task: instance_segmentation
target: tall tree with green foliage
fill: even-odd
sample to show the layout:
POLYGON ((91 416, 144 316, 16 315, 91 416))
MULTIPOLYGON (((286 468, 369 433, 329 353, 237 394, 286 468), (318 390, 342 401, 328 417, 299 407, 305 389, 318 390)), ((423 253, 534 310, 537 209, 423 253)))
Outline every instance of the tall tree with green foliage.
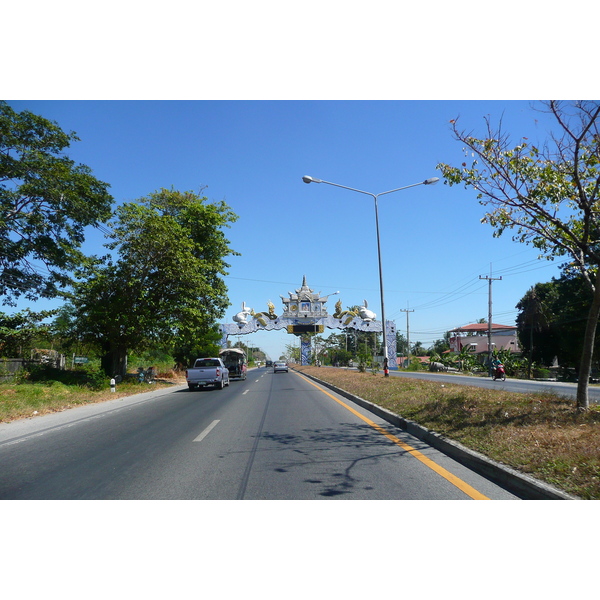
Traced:
MULTIPOLYGON (((524 354, 528 356, 531 362, 536 362, 542 365, 551 365, 554 357, 558 358, 559 364, 564 367, 573 367, 577 370, 579 366, 580 351, 584 338, 591 300, 591 295, 588 284, 579 273, 566 272, 559 278, 554 278, 549 282, 536 284, 527 292, 515 307, 520 310, 516 320, 520 343, 524 354)), ((596 338, 593 351, 593 361, 598 360, 600 341, 596 338)))
POLYGON ((523 137, 514 147, 500 124, 494 127, 489 117, 485 119, 487 132, 481 137, 458 128, 458 119, 451 121, 454 138, 464 144, 465 160, 459 167, 442 163, 438 165, 449 185, 462 184, 475 190, 480 203, 489 209, 481 221, 494 227, 494 236, 499 236, 509 229, 514 231, 514 241, 531 244, 549 258, 567 257, 586 280, 592 295, 580 361, 577 395, 577 408, 583 411, 589 407, 588 386, 596 328, 600 312, 600 130, 600 102, 581 102, 567 103, 553 101, 544 104, 556 123, 556 132, 539 148, 523 137))
POLYGON ((224 202, 211 202, 195 193, 161 189, 145 197, 118 207, 107 247, 118 255, 118 259, 104 263, 97 261, 88 273, 81 273, 72 300, 77 312, 77 331, 83 339, 92 340, 100 347, 104 356, 103 367, 110 374, 125 374, 127 352, 144 350, 152 346, 169 344, 194 348, 206 337, 211 344, 214 337, 213 326, 229 305, 226 286, 223 279, 229 265, 224 258, 237 253, 230 248, 223 230, 238 218, 224 202))
POLYGON ((433 353, 440 355, 445 352, 450 350, 450 345, 449 341, 452 334, 448 331, 445 333, 443 338, 435 340, 432 345, 428 350, 433 353))
POLYGON ((35 341, 43 340, 46 341, 49 336, 49 326, 43 323, 44 320, 53 315, 55 311, 47 311, 33 312, 28 309, 26 309, 17 313, 10 315, 0 312, 0 356, 10 358, 29 358, 29 353, 32 348, 35 341))
POLYGON ((564 358, 561 353, 555 333, 552 329, 553 316, 552 312, 553 298, 556 294, 556 287, 553 282, 544 284, 539 283, 529 289, 515 307, 520 311, 516 317, 517 332, 523 355, 528 357, 528 364, 527 368, 528 378, 531 378, 532 366, 534 362, 544 365, 551 365, 556 356, 562 365, 564 358))
POLYGON ((113 198, 107 192, 109 185, 95 178, 89 167, 73 162, 63 152, 78 137, 73 133, 66 133, 55 123, 28 111, 16 112, 3 100, 0 104, 0 293, 4 304, 16 305, 15 299, 22 296, 30 300, 56 296, 70 281, 69 272, 82 263, 83 256, 79 249, 84 240, 84 228, 106 221, 110 217, 113 198))
POLYGON ((212 326, 214 327, 203 330, 201 335, 195 336, 193 340, 188 340, 185 342, 180 342, 175 344, 171 351, 173 358, 178 367, 186 367, 194 364, 195 360, 200 357, 217 356, 221 348, 219 344, 222 336, 217 325, 212 326))

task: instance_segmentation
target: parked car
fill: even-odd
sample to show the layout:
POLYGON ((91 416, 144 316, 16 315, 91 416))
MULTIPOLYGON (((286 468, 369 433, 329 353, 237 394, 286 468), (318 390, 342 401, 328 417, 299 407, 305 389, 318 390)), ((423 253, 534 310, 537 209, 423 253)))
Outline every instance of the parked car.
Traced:
POLYGON ((221 358, 211 357, 209 358, 200 358, 195 361, 194 367, 186 370, 186 379, 190 390, 210 385, 222 390, 226 385, 229 386, 229 371, 225 366, 221 358))
POLYGON ((288 364, 282 361, 275 361, 273 367, 274 373, 276 373, 279 371, 288 373, 288 364))

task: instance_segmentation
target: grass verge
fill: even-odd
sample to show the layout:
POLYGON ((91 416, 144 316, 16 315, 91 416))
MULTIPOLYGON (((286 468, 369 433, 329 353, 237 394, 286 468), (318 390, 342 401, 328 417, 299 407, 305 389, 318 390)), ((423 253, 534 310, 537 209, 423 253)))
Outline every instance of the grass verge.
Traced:
POLYGON ((10 383, 0 384, 0 422, 8 422, 24 418, 29 418, 54 412, 60 412, 78 406, 111 400, 154 390, 186 382, 176 377, 171 380, 162 379, 153 384, 141 383, 134 381, 123 382, 117 385, 115 393, 111 391, 110 386, 106 386, 100 390, 95 390, 82 385, 71 385, 56 381, 49 381, 10 383))
POLYGON ((576 412, 574 401, 546 393, 532 394, 520 394, 424 380, 390 377, 337 369, 295 366, 296 370, 312 375, 447 437, 504 464, 584 499, 600 499, 600 410, 595 406, 585 413, 576 412))

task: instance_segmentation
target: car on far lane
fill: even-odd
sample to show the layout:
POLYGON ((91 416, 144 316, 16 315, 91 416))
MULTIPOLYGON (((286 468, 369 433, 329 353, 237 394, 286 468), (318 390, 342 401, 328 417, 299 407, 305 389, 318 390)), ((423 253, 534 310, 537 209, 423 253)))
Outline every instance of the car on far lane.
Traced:
POLYGON ((288 364, 282 361, 275 361, 273 366, 273 370, 275 374, 279 371, 288 373, 288 364))

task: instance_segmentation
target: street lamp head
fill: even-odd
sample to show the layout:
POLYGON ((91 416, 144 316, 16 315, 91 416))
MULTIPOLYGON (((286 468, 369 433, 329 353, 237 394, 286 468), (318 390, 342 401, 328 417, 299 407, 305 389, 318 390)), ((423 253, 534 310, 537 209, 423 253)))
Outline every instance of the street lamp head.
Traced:
POLYGON ((439 180, 439 178, 438 177, 434 177, 432 178, 426 179, 423 183, 424 185, 428 185, 437 183, 439 180))
POLYGON ((308 184, 312 182, 316 183, 320 183, 323 182, 319 179, 314 178, 310 176, 303 176, 302 179, 304 182, 308 184))

